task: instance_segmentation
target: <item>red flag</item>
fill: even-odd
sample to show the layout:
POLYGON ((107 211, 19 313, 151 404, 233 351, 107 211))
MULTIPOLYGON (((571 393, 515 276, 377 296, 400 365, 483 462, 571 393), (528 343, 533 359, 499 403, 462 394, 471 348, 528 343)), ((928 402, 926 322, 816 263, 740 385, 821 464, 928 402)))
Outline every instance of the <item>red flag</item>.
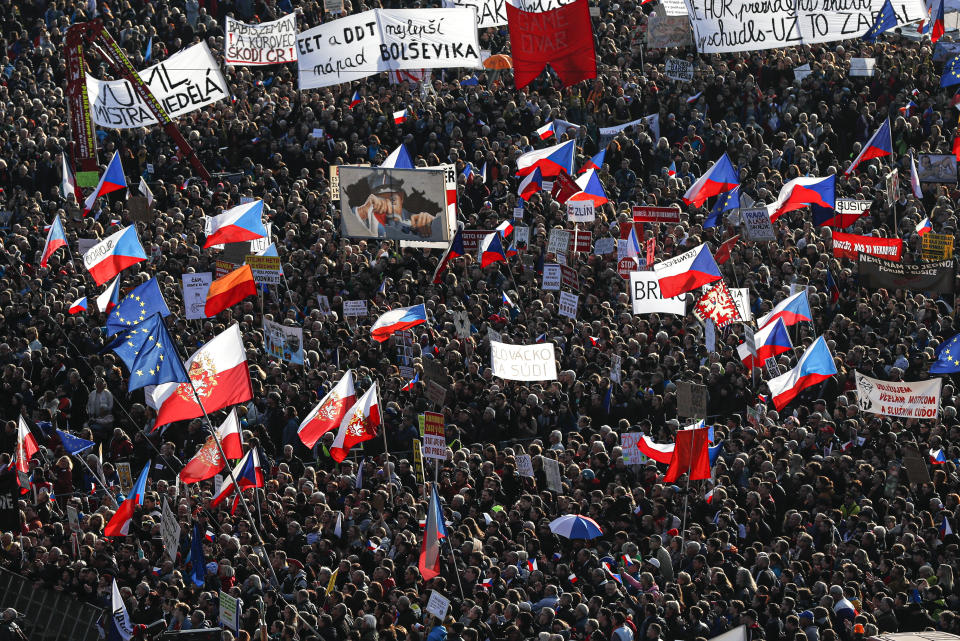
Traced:
MULTIPOLYGON (((221 456, 213 436, 210 436, 201 448, 180 472, 180 479, 186 484, 193 483, 212 478, 224 468, 225 462, 221 456)), ((225 454, 228 459, 238 459, 243 456, 241 435, 236 410, 232 409, 224 422, 217 430, 220 441, 225 454)))
POLYGON ((18 432, 15 467, 18 472, 29 473, 30 469, 29 461, 38 451, 38 446, 35 438, 21 415, 18 425, 18 432))
POLYGON ((953 142, 953 148, 952 146, 953 153, 958 161, 960 161, 960 135, 956 135, 953 142))
POLYGON ((343 418, 330 451, 331 457, 338 462, 343 462, 353 445, 370 440, 378 435, 381 422, 379 411, 378 386, 375 381, 373 386, 364 394, 343 418))
POLYGON ((715 260, 718 265, 722 265, 729 260, 732 250, 740 238, 739 234, 723 242, 714 256, 715 260))
POLYGON ((341 422, 348 409, 356 403, 356 396, 352 370, 348 370, 339 381, 307 416, 303 421, 298 429, 298 436, 307 448, 312 448, 323 434, 337 428, 341 422))
POLYGON ((592 24, 587 0, 576 0, 570 4, 544 12, 525 12, 507 0, 506 5, 516 88, 521 89, 534 80, 549 63, 565 87, 597 76, 596 61, 592 24))
POLYGON ((698 427, 697 428, 680 430, 676 435, 673 457, 663 480, 664 484, 675 482, 682 474, 689 473, 690 480, 707 479, 711 477, 711 471, 709 457, 709 427, 698 427))
POLYGON ((580 192, 581 190, 577 183, 562 170, 558 175, 553 178, 553 186, 551 192, 552 197, 560 203, 566 203, 569 198, 575 194, 580 192))

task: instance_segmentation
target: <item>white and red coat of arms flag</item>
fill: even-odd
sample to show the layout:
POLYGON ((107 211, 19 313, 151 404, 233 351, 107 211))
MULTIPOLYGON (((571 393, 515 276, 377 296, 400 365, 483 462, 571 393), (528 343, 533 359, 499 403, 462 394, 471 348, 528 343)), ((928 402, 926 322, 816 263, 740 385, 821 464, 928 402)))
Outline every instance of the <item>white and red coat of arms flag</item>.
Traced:
POLYGON ((694 306, 693 310, 698 319, 704 322, 708 319, 712 320, 718 329, 732 323, 741 321, 737 306, 724 281, 722 280, 707 289, 694 306))

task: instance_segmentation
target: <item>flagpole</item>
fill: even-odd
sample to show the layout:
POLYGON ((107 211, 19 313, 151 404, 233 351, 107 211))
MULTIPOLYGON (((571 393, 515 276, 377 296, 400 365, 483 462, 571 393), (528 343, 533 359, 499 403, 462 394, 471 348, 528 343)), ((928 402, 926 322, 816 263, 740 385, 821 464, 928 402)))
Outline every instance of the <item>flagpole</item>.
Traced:
MULTIPOLYGON (((457 564, 454 550, 448 536, 443 538, 447 543, 449 552, 450 560, 453 566, 453 572, 456 577, 462 600, 466 600, 459 569, 457 564)), ((444 519, 443 512, 439 504, 439 496, 437 492, 436 482, 432 488, 438 499, 437 512, 438 510, 438 519, 444 519)), ((428 511, 430 508, 430 502, 428 502, 428 511)), ((425 531, 423 536, 427 536, 427 532, 425 531)), ((429 514, 427 520, 429 522, 429 514)))
MULTIPOLYGON (((520 293, 519 286, 515 278, 511 267, 509 261, 509 257, 507 257, 506 264, 509 275, 512 281, 517 292, 518 298, 522 302, 522 298, 520 297, 520 293)), ((523 305, 520 305, 520 312, 526 324, 527 318, 523 305)))
MULTIPOLYGON (((384 469, 386 473, 386 479, 388 490, 390 503, 391 507, 395 506, 392 484, 392 473, 390 470, 390 461, 387 436, 385 426, 381 418, 380 429, 383 437, 384 447, 384 469)), ((378 414, 381 406, 381 400, 379 394, 379 385, 376 394, 376 402, 378 409, 378 414)))
POLYGON ((84 456, 77 456, 81 462, 88 470, 96 481, 102 484, 103 489, 106 496, 109 497, 110 502, 115 508, 119 507, 115 499, 109 491, 108 486, 105 480, 102 476, 98 476, 97 474, 87 463, 84 456))

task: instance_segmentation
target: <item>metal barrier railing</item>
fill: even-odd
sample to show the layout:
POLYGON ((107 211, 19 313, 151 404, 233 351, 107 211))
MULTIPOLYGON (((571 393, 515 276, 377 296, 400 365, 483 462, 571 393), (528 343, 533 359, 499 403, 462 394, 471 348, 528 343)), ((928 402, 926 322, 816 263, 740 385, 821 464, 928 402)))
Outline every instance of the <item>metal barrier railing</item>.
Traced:
POLYGON ((96 624, 102 613, 102 609, 87 603, 82 602, 70 595, 44 588, 35 588, 35 581, 0 568, 0 609, 15 608, 20 616, 17 621, 30 641, 98 641, 99 632, 96 624))

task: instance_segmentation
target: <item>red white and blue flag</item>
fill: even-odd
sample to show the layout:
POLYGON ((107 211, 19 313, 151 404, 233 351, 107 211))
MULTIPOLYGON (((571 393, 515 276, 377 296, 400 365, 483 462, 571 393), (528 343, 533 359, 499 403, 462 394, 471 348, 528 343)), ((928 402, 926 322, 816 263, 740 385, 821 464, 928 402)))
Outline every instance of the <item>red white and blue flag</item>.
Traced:
POLYGON ((406 122, 407 114, 407 108, 403 108, 405 109, 399 111, 393 112, 393 120, 395 124, 402 124, 406 122))
POLYGON ((151 463, 148 461, 130 492, 105 527, 104 532, 105 536, 126 536, 129 532, 129 527, 133 517, 136 506, 142 505, 146 490, 146 484, 151 463))
POLYGON ((911 161, 911 171, 910 180, 911 190, 914 196, 919 199, 923 197, 921 186, 914 156, 911 153, 910 163, 911 161))
POLYGON ((405 145, 401 144, 387 156, 385 160, 381 165, 382 168, 414 169, 414 166, 405 145))
POLYGON ((702 244, 697 247, 684 253, 662 262, 654 265, 654 271, 657 277, 661 291, 661 296, 665 299, 674 297, 714 282, 723 278, 716 263, 706 244, 702 244))
POLYGON ((355 90, 351 99, 349 106, 350 109, 353 109, 356 105, 360 104, 363 100, 359 92, 359 90, 355 90))
POLYGON ((446 538, 447 534, 438 496, 435 486, 432 486, 421 550, 418 565, 421 575, 426 582, 440 574, 440 550, 441 540, 446 538))
POLYGON ((502 235, 499 231, 495 231, 486 236, 481 243, 479 250, 480 265, 481 269, 498 262, 508 263, 507 258, 503 245, 502 235))
POLYGON ((684 203, 700 207, 708 198, 731 190, 739 185, 738 173, 725 152, 717 162, 692 185, 683 196, 684 203))
POLYGON ((927 233, 932 231, 932 224, 929 217, 924 217, 916 226, 915 230, 917 234, 921 236, 927 233))
POLYGON ((389 339, 392 334, 428 322, 424 303, 419 305, 391 310, 380 316, 371 328, 371 336, 378 342, 383 342, 389 339))
POLYGON ((57 249, 67 246, 67 241, 65 231, 59 215, 55 215, 54 219, 49 228, 42 254, 40 262, 41 267, 47 267, 49 258, 57 249))
POLYGON ((87 297, 83 296, 72 303, 68 310, 68 314, 76 314, 87 311, 88 305, 87 301, 87 297))
POLYGON ((942 448, 936 450, 932 449, 929 450, 929 459, 930 463, 935 465, 944 464, 946 461, 945 455, 942 448))
POLYGON ((827 379, 837 373, 833 356, 821 335, 804 353, 797 365, 791 370, 786 373, 768 381, 768 386, 771 392, 776 409, 780 411, 785 407, 803 390, 827 379))
POLYGON ((402 387, 400 391, 404 392, 413 390, 415 385, 420 381, 419 373, 415 373, 415 376, 402 387))
POLYGON ((555 177, 562 171, 569 175, 574 173, 573 169, 575 153, 575 140, 569 140, 560 144, 526 153, 517 158, 517 176, 526 176, 539 167, 542 177, 555 177))
POLYGON ((857 167, 861 162, 876 158, 892 155, 892 138, 889 118, 887 118, 873 134, 863 147, 858 155, 844 173, 845 175, 849 175, 856 170, 857 167))
POLYGON ((578 173, 581 173, 590 169, 594 169, 598 171, 602 170, 606 149, 603 149, 588 160, 580 169, 578 173))
POLYGON ((233 474, 225 479, 220 491, 211 501, 210 506, 215 508, 236 490, 241 493, 245 490, 251 488, 264 488, 264 475, 256 448, 247 451, 234 468, 233 474))
POLYGON ((669 177, 675 177, 677 174, 676 164, 675 161, 672 161, 667 171, 668 178, 669 177))
POLYGON ((206 240, 203 247, 208 248, 215 245, 237 242, 249 241, 267 237, 267 231, 263 222, 263 201, 258 199, 232 208, 220 215, 206 218, 205 225, 206 240))
POLYGON ((132 226, 118 231, 89 249, 83 256, 84 265, 91 275, 98 286, 102 285, 114 277, 124 269, 147 259, 146 254, 138 238, 136 227, 132 226))
POLYGON ((103 313, 109 313, 119 302, 119 277, 116 277, 103 293, 98 296, 96 300, 99 311, 103 313))
POLYGON ((571 196, 568 200, 575 201, 592 201, 595 207, 599 207, 608 202, 608 200, 596 170, 590 169, 575 181, 581 191, 571 196))
POLYGON ((69 163, 66 153, 62 153, 62 177, 61 188, 63 196, 66 199, 71 193, 75 196, 77 204, 83 202, 82 192, 77 185, 76 180, 69 163))
POLYGON ((757 356, 753 357, 746 343, 740 344, 737 349, 739 356, 745 367, 763 367, 767 358, 775 357, 791 350, 793 346, 782 318, 779 318, 756 332, 754 339, 757 356))
POLYGON ((819 207, 834 211, 836 204, 835 186, 836 176, 832 175, 825 178, 817 177, 802 177, 794 179, 783 186, 777 199, 773 204, 768 206, 771 222, 775 222, 784 213, 809 206, 815 209, 819 207))
POLYGON ((459 227, 446 251, 440 259, 433 275, 432 282, 436 284, 440 283, 442 274, 447 270, 450 259, 451 260, 465 255, 465 251, 463 239, 463 229, 459 227))
POLYGON ((554 123, 551 121, 537 129, 536 132, 538 136, 541 140, 545 140, 550 137, 555 135, 554 123))
POLYGON ((518 188, 518 194, 521 199, 525 201, 529 200, 533 195, 539 192, 542 188, 542 174, 539 168, 536 168, 522 180, 518 188))
POLYGON ((127 185, 122 165, 118 151, 115 151, 114 155, 100 179, 96 188, 84 202, 84 213, 85 215, 92 210, 95 202, 98 197, 123 189, 127 188, 127 185))
POLYGON ((809 306, 806 288, 785 299, 779 303, 767 314, 762 317, 758 320, 758 327, 762 329, 779 318, 783 318, 784 324, 788 327, 800 322, 807 321, 812 321, 812 313, 809 306))

